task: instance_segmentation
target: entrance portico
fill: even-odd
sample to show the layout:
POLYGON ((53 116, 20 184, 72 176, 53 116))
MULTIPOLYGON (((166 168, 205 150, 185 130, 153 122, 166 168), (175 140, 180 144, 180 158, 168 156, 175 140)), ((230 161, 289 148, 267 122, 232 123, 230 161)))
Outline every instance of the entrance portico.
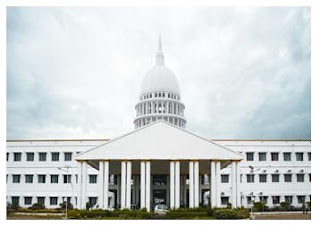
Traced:
POLYGON ((200 190, 200 176, 206 175, 211 183, 206 186, 210 193, 210 207, 221 207, 219 185, 221 181, 220 176, 220 170, 231 165, 231 202, 234 207, 240 206, 240 194, 239 187, 240 179, 239 162, 243 157, 238 153, 204 139, 182 129, 162 121, 158 121, 147 126, 134 131, 81 154, 76 159, 80 165, 78 178, 80 184, 77 204, 79 209, 85 209, 88 199, 87 194, 87 169, 89 165, 99 171, 98 178, 98 186, 99 190, 98 199, 99 208, 106 209, 112 208, 109 203, 109 175, 115 175, 120 177, 120 203, 120 209, 131 209, 136 202, 138 208, 146 208, 149 212, 157 202, 164 202, 172 209, 181 207, 181 206, 193 208, 199 207, 204 200, 200 190), (157 197, 153 194, 157 191, 157 197), (161 199, 161 195, 167 197, 161 199))

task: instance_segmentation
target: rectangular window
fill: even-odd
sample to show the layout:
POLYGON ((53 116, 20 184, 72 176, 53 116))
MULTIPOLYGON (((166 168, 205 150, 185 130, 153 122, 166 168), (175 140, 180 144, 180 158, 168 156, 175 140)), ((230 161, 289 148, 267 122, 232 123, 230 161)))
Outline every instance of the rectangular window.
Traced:
POLYGON ((308 161, 311 161, 311 152, 308 152, 308 161))
POLYGON ((229 183, 229 175, 227 174, 221 174, 221 183, 229 183))
POLYGON ((221 204, 224 205, 228 205, 229 201, 229 197, 221 197, 221 204))
POLYGON ((260 196, 260 202, 263 202, 261 203, 267 204, 268 200, 268 196, 260 196))
POLYGON ((117 185, 117 175, 111 174, 109 176, 109 184, 112 185, 117 185))
POLYGON ((296 161, 303 161, 303 152, 297 152, 296 155, 296 161))
POLYGON ((89 203, 90 207, 94 207, 92 206, 96 205, 97 201, 97 197, 89 197, 89 203))
POLYGON ((277 152, 272 152, 271 155, 271 160, 274 161, 278 161, 279 159, 279 153, 277 152))
POLYGON ((285 196, 285 202, 289 204, 292 204, 293 196, 285 196))
POLYGON ((304 174, 297 174, 297 182, 304 182, 304 174))
POLYGON ((27 152, 26 155, 26 161, 33 162, 34 160, 34 153, 32 152, 27 152))
POLYGON ((20 183, 20 175, 13 175, 12 178, 12 183, 20 183))
POLYGON ((279 204, 280 202, 280 196, 272 196, 273 205, 274 204, 279 204))
POLYGON ((9 161, 9 153, 7 151, 6 156, 6 160, 9 161))
POLYGON ((297 196, 298 202, 300 204, 306 203, 305 202, 305 196, 297 196))
POLYGON ((248 174, 246 175, 247 177, 247 183, 254 183, 254 174, 248 174))
POLYGON ((51 155, 51 160, 54 161, 59 161, 59 152, 52 152, 51 155))
POLYGON ((249 161, 254 161, 254 153, 252 152, 246 152, 246 160, 249 161))
POLYGON ((59 175, 53 175, 49 176, 51 177, 51 183, 58 183, 58 179, 59 175))
POLYGON ((260 152, 259 155, 259 161, 266 161, 266 156, 267 158, 266 153, 267 152, 260 152))
POLYGON ((89 183, 92 184, 96 184, 97 182, 97 175, 89 175, 89 183))
POLYGON ((65 152, 64 155, 64 160, 67 161, 72 161, 72 152, 65 152))
POLYGON ((251 205, 252 201, 252 197, 251 196, 247 196, 247 204, 250 205, 251 205))
POLYGON ((20 162, 21 160, 21 153, 19 152, 15 152, 14 155, 14 161, 16 162, 20 162))
POLYGON ((289 152, 285 152, 284 151, 283 156, 284 161, 291 161, 291 153, 289 152))
POLYGON ((284 174, 284 182, 292 182, 292 174, 284 174))
POLYGON ((58 205, 58 197, 50 197, 50 205, 58 205))
POLYGON ((272 182, 279 182, 279 174, 272 174, 272 182))
POLYGON ((32 197, 24 197, 24 204, 27 205, 31 205, 32 203, 32 197))
POLYGON ((25 183, 33 183, 33 175, 25 175, 25 183))
POLYGON ((311 182, 311 173, 309 173, 309 182, 311 182))
POLYGON ((45 204, 45 197, 37 197, 37 203, 43 205, 45 204))
POLYGON ((12 196, 11 199, 12 204, 17 205, 19 205, 19 196, 12 196))
POLYGON ((71 175, 63 175, 64 180, 64 184, 69 183, 71 183, 71 175))
POLYGON ((167 179, 166 175, 153 175, 153 185, 167 185, 167 179))
POLYGON ((46 157, 47 153, 44 152, 40 152, 39 155, 39 161, 46 161, 46 157))
POLYGON ((46 175, 38 175, 38 183, 46 183, 46 175))
POLYGON ((260 174, 259 177, 259 182, 262 183, 266 183, 267 181, 267 174, 260 174))

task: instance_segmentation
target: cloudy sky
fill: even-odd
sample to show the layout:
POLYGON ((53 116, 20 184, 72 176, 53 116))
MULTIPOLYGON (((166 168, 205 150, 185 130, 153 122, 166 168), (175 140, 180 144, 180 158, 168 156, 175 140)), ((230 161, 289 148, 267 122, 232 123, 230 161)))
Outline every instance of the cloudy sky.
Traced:
POLYGON ((132 130, 135 113, 134 106, 137 102, 141 83, 145 73, 154 63, 154 57, 157 47, 158 34, 161 33, 166 61, 166 65, 174 71, 179 82, 182 98, 186 108, 187 129, 207 138, 250 139, 310 139, 311 135, 310 7, 232 8, 112 8, 14 7, 7 10, 7 139, 82 138, 113 138, 132 130))

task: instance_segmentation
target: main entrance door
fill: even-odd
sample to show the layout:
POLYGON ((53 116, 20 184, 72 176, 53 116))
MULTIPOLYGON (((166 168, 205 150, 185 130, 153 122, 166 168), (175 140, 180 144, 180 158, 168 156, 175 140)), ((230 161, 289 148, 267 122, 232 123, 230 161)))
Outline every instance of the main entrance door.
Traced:
POLYGON ((165 204, 166 204, 167 200, 166 202, 166 190, 160 189, 156 189, 158 190, 153 190, 153 205, 160 204, 158 203, 165 204))

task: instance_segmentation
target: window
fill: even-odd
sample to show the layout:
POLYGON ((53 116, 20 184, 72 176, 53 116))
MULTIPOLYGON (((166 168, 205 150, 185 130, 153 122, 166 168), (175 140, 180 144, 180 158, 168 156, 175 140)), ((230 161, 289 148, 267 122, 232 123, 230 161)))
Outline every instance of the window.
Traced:
POLYGON ((272 196, 273 205, 274 204, 279 204, 280 202, 280 196, 272 196))
POLYGON ((247 183, 254 183, 254 174, 248 174, 246 175, 247 177, 247 183))
POLYGON ((303 153, 301 152, 297 152, 296 155, 296 161, 303 161, 303 153))
POLYGON ((304 174, 297 174, 297 182, 304 182, 304 174))
POLYGON ((117 176, 113 174, 110 174, 109 179, 109 184, 112 185, 117 185, 117 176))
POLYGON ((210 183, 210 179, 208 174, 202 174, 201 177, 201 184, 204 185, 209 185, 210 183))
POLYGON ((260 174, 259 177, 259 181, 260 183, 264 183, 267 182, 267 174, 260 174))
POLYGON ((272 152, 271 155, 271 160, 274 161, 278 161, 279 159, 279 153, 277 152, 272 152))
POLYGON ((67 161, 71 161, 72 159, 72 153, 70 152, 65 152, 64 155, 64 160, 67 161))
MULTIPOLYGON (((308 161, 311 161, 311 152, 308 152, 308 161)), ((8 159, 8 158, 7 157, 7 159, 8 159)))
POLYGON ((309 173, 309 182, 311 182, 311 173, 309 173))
POLYGON ((272 174, 272 182, 279 182, 279 174, 272 174))
POLYGON ((157 98, 157 93, 155 93, 155 98, 157 98))
POLYGON ((95 205, 96 205, 97 201, 97 197, 89 197, 89 206, 92 207, 95 205))
POLYGON ((64 179, 64 183, 66 184, 67 183, 71 183, 71 175, 63 175, 64 179))
POLYGON ((32 197, 24 197, 24 204, 27 205, 31 205, 32 203, 32 197))
POLYGON ((285 196, 285 202, 289 204, 292 204, 293 196, 285 196))
POLYGON ((52 152, 51 155, 51 160, 54 161, 59 161, 59 152, 52 152))
POLYGON ((167 179, 166 175, 154 175, 153 178, 153 185, 166 185, 167 183, 167 179))
POLYGON ((229 175, 227 174, 222 174, 221 177, 221 183, 229 183, 229 175))
POLYGON ((19 197, 17 196, 12 196, 11 198, 12 204, 17 205, 19 205, 19 197))
POLYGON ((224 205, 228 205, 229 201, 229 197, 221 197, 221 204, 224 205))
POLYGON ((58 179, 59 175, 51 175, 51 183, 58 183, 58 179))
POLYGON ((13 175, 12 182, 13 183, 20 183, 20 175, 13 175))
POLYGON ((6 156, 6 160, 9 161, 9 153, 7 151, 6 156))
POLYGON ((260 202, 263 202, 261 203, 267 204, 268 200, 268 196, 260 196, 260 202))
POLYGON ((14 161, 16 162, 21 161, 21 153, 20 152, 18 153, 14 153, 14 161))
POLYGON ((50 205, 57 205, 58 203, 58 197, 50 197, 50 205))
POLYGON ((284 154, 283 152, 283 157, 284 161, 291 161, 291 153, 289 152, 285 152, 284 154))
POLYGON ((45 197, 37 197, 37 203, 43 205, 45 204, 45 197))
POLYGON ((46 156, 47 154, 43 152, 40 152, 39 155, 39 161, 46 161, 46 156))
POLYGON ((96 184, 97 182, 97 175, 89 175, 89 183, 92 184, 96 184))
POLYGON ((254 153, 252 152, 247 152, 246 155, 246 160, 249 161, 253 161, 254 159, 254 153))
POLYGON ((252 197, 251 196, 247 196, 247 204, 250 205, 252 204, 252 197))
POLYGON ((305 196, 297 196, 298 202, 300 204, 306 203, 305 202, 305 196))
POLYGON ((292 182, 292 174, 284 174, 284 182, 292 182))
POLYGON ((26 161, 34 161, 34 153, 32 152, 27 152, 26 155, 26 161))
POLYGON ((266 161, 266 152, 260 152, 259 155, 259 161, 266 161))
POLYGON ((38 183, 45 183, 46 181, 46 175, 38 175, 38 183))
POLYGON ((33 183, 33 175, 25 175, 25 183, 33 183))

